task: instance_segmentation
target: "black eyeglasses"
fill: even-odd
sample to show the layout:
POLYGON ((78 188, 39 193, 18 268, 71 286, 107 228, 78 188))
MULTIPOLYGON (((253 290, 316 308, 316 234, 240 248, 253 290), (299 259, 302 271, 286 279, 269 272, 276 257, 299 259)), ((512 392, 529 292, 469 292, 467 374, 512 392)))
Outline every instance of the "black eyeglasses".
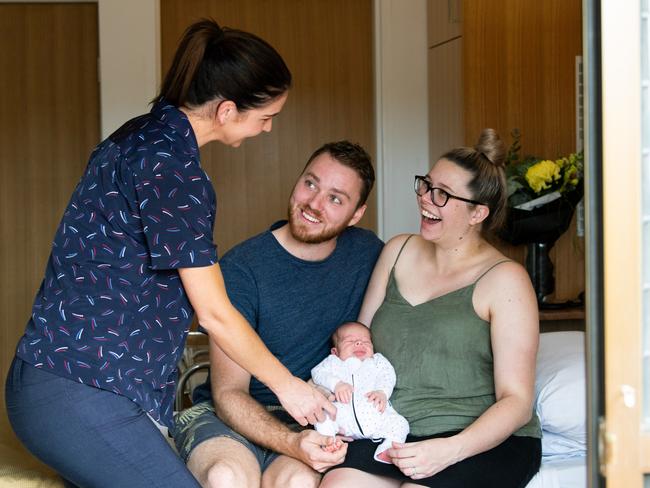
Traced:
POLYGON ((444 207, 450 198, 477 205, 486 205, 474 200, 468 199, 451 194, 440 188, 432 186, 425 176, 415 175, 414 188, 416 194, 421 197, 430 191, 431 200, 433 204, 439 207, 444 207))

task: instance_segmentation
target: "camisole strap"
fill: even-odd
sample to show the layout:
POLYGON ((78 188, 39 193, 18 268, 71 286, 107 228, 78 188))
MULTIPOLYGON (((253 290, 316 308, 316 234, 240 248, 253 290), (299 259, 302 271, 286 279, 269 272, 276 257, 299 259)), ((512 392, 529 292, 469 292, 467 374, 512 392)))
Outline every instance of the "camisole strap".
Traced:
POLYGON ((495 263, 486 270, 475 280, 474 284, 478 283, 478 281, 482 278, 490 271, 495 267, 505 262, 510 262, 513 260, 509 259, 505 259, 495 263))
POLYGON ((391 273, 393 271, 400 257, 403 250, 408 242, 414 234, 412 234, 408 236, 402 245, 400 249, 393 265, 391 269, 391 273))

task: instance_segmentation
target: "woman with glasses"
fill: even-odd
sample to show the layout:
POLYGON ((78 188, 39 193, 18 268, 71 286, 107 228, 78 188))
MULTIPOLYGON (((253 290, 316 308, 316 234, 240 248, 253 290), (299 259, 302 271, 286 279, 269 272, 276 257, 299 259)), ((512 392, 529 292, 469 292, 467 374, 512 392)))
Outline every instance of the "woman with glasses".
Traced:
POLYGON ((415 189, 421 220, 419 235, 399 235, 387 243, 376 266, 358 319, 372 328, 376 349, 394 365, 398 381, 390 402, 409 421, 411 433, 405 443, 396 443, 388 452, 392 465, 373 461, 374 443, 362 440, 350 443, 345 462, 333 468, 325 477, 321 487, 351 486, 394 487, 421 486, 453 488, 480 487, 524 487, 539 469, 541 457, 541 430, 533 410, 535 362, 538 342, 538 310, 534 292, 525 268, 507 258, 487 240, 504 221, 506 209, 506 183, 504 171, 504 145, 494 130, 485 129, 475 147, 453 149, 442 156, 425 176, 415 176, 415 189))
POLYGON ((279 54, 268 43, 249 33, 221 27, 206 19, 187 28, 150 113, 131 120, 97 146, 63 216, 54 240, 44 279, 36 297, 27 329, 19 342, 6 387, 7 412, 16 434, 34 455, 60 473, 71 486, 116 487, 179 487, 200 486, 151 420, 171 426, 177 365, 194 312, 214 343, 276 393, 285 408, 302 425, 324 419, 323 409, 336 410, 319 392, 293 376, 275 359, 227 297, 213 240, 216 205, 214 188, 200 164, 199 148, 214 140, 236 148, 246 139, 271 130, 272 120, 283 108, 291 82, 291 74, 279 54))

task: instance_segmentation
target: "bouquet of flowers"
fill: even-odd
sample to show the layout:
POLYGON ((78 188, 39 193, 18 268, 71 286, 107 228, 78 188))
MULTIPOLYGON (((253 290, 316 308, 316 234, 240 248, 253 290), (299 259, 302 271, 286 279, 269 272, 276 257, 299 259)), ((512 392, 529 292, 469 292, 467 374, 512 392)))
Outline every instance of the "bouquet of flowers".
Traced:
POLYGON ((508 152, 506 160, 506 174, 508 190, 508 217, 505 230, 500 234, 501 238, 514 245, 535 242, 544 242, 552 244, 569 226, 575 207, 583 196, 583 156, 581 152, 573 153, 555 160, 544 159, 532 156, 520 157, 520 134, 516 129, 513 133, 513 143, 508 152))

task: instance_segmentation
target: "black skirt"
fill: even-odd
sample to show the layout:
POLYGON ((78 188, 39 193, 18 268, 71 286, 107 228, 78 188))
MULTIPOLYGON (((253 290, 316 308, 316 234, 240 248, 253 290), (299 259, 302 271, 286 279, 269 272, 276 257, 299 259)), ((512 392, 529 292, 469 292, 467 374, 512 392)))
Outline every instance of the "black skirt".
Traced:
MULTIPOLYGON (((537 438, 512 436, 494 448, 461 461, 428 478, 413 480, 405 475, 394 465, 375 461, 373 457, 377 444, 369 440, 357 440, 349 444, 345 462, 332 468, 328 471, 341 468, 351 468, 401 481, 430 487, 443 488, 524 488, 538 471, 541 463, 541 440, 537 438)), ((459 432, 447 432, 430 436, 420 437, 409 435, 406 442, 416 442, 434 438, 449 437, 459 432)))

